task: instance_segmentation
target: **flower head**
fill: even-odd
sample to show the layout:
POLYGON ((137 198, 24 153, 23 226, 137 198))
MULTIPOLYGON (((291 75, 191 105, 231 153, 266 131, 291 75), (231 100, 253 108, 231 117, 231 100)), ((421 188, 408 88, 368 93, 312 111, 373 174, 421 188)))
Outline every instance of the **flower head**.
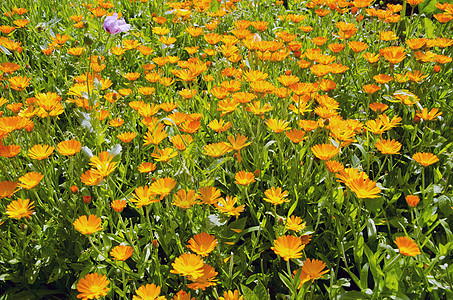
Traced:
POLYGON ((404 236, 405 237, 397 237, 395 241, 394 240, 395 243, 398 247, 401 254, 408 256, 417 256, 415 255, 421 254, 420 250, 418 246, 413 240, 409 238, 404 236))
POLYGON ((208 233, 201 233, 194 236, 194 237, 189 240, 189 244, 188 247, 193 251, 199 255, 203 256, 201 257, 206 257, 211 252, 212 252, 217 244, 217 239, 215 239, 215 236, 207 234, 208 233))
POLYGON ((287 202, 288 200, 284 199, 288 196, 288 192, 286 191, 281 191, 283 190, 279 187, 275 188, 276 187, 272 187, 264 192, 266 197, 264 200, 271 203, 275 205, 281 204, 287 202))
POLYGON ((29 150, 28 155, 29 157, 33 159, 42 160, 46 158, 52 154, 55 148, 48 145, 42 145, 36 144, 29 150))
POLYGON ((19 219, 24 217, 29 218, 33 213, 33 200, 31 203, 29 199, 20 199, 13 201, 7 206, 7 210, 6 213, 8 214, 9 218, 19 219))
POLYGON ((5 198, 10 198, 17 190, 18 182, 10 181, 4 181, 0 182, 0 199, 5 198))
POLYGON ((291 216, 291 217, 287 219, 287 222, 285 228, 286 230, 299 231, 304 229, 306 225, 306 224, 300 217, 296 216, 291 216))
POLYGON ((95 215, 88 215, 90 216, 83 215, 73 222, 73 224, 76 230, 77 230, 83 234, 88 235, 94 233, 103 229, 104 228, 100 227, 101 223, 101 219, 95 215))
POLYGON ((130 246, 120 245, 115 247, 111 250, 110 254, 113 258, 117 260, 124 261, 126 260, 132 255, 133 251, 132 247, 130 246))
POLYGON ((135 292, 137 294, 133 296, 132 300, 162 300, 166 299, 165 296, 159 296, 159 295, 161 291, 161 287, 157 286, 153 283, 154 284, 148 284, 140 286, 135 292))
POLYGON ((91 273, 93 274, 88 274, 77 283, 77 289, 80 294, 76 298, 82 298, 82 300, 97 299, 102 296, 106 296, 110 288, 108 288, 109 282, 106 276, 96 273, 91 273))
POLYGON ((417 152, 419 153, 414 154, 412 158, 413 159, 420 164, 425 167, 435 163, 439 161, 438 157, 435 155, 431 153, 427 153, 423 152, 424 153, 417 152))
POLYGON ((413 195, 407 195, 405 199, 407 203, 410 206, 408 207, 414 208, 416 207, 420 200, 421 199, 417 196, 413 195))
POLYGON ((239 171, 235 176, 236 181, 234 182, 237 184, 246 186, 247 185, 256 181, 254 177, 255 177, 253 173, 244 171, 239 171))
POLYGON ((402 146, 402 144, 397 141, 388 139, 386 140, 382 140, 378 141, 375 145, 378 150, 383 154, 398 154, 402 146))
POLYGON ((233 291, 230 290, 226 291, 225 290, 223 297, 219 297, 219 300, 243 300, 243 296, 240 296, 239 298, 239 291, 237 290, 233 291))
POLYGON ((329 269, 325 270, 326 264, 320 260, 315 259, 311 260, 308 258, 303 262, 302 271, 305 272, 309 277, 309 279, 313 280, 318 278, 329 271, 329 269))
POLYGON ((170 272, 175 274, 179 274, 183 276, 191 276, 194 280, 204 275, 203 268, 204 263, 200 256, 195 254, 183 253, 180 257, 176 258, 174 263, 172 263, 173 268, 170 272))
POLYGON ((313 153, 318 159, 325 160, 329 160, 340 152, 339 148, 335 147, 334 145, 328 144, 319 144, 314 146, 311 149, 313 153))
POLYGON ((200 289, 205 290, 206 288, 207 287, 216 285, 215 280, 215 276, 218 274, 212 266, 204 264, 202 268, 203 274, 199 278, 195 279, 190 276, 189 275, 189 280, 190 280, 194 282, 187 285, 187 286, 192 289, 200 289))
POLYGON ((286 261, 292 258, 298 258, 302 257, 302 251, 305 247, 305 245, 302 245, 300 238, 290 235, 284 235, 286 236, 281 236, 277 238, 274 242, 274 247, 270 247, 276 254, 280 256, 286 261))
POLYGON ((122 199, 117 199, 113 201, 112 200, 111 206, 115 211, 121 213, 126 206, 127 204, 126 200, 122 199))
POLYGON ((44 177, 45 176, 38 172, 30 172, 19 178, 20 184, 19 182, 19 187, 24 188, 29 190, 33 188, 39 184, 39 183, 44 177))
POLYGON ((121 32, 126 32, 130 30, 130 24, 127 24, 123 18, 119 19, 118 20, 118 15, 119 14, 115 13, 111 16, 107 16, 104 21, 103 26, 105 30, 111 34, 115 34, 121 32))
POLYGON ((74 154, 78 153, 81 149, 81 143, 75 140, 66 140, 68 141, 63 141, 59 143, 58 142, 57 148, 58 152, 63 155, 68 156, 74 155, 74 154))

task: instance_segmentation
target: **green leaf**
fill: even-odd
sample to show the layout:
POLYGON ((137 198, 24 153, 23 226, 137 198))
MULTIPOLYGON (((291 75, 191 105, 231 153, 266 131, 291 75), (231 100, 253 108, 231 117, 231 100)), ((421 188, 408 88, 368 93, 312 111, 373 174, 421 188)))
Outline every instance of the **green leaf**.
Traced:
POLYGON ((356 291, 349 291, 340 295, 335 299, 340 300, 350 300, 365 299, 369 299, 369 297, 364 293, 356 291))
POLYGON ((258 282, 253 291, 257 297, 261 300, 269 300, 270 298, 268 291, 261 281, 258 281, 258 282))
POLYGON ((260 300, 251 289, 250 289, 246 286, 245 285, 241 285, 241 288, 245 299, 250 300, 260 300))
POLYGON ((389 290, 396 291, 398 290, 398 278, 397 273, 396 266, 386 272, 385 277, 385 285, 389 290))

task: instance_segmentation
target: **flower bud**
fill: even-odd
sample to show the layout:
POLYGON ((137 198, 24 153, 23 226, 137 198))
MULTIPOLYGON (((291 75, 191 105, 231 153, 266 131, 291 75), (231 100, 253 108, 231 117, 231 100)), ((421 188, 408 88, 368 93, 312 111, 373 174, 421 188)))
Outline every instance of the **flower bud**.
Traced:
POLYGON ((89 196, 83 196, 82 199, 83 197, 83 202, 87 204, 89 204, 91 201, 91 196, 87 195, 89 196))
POLYGON ((435 65, 433 68, 434 73, 439 73, 441 71, 441 67, 439 65, 435 65))
POLYGON ((89 36, 91 35, 85 34, 83 40, 85 45, 90 46, 93 44, 93 39, 89 36))
POLYGON ((72 193, 75 194, 77 194, 79 191, 78 187, 76 185, 72 185, 74 186, 70 186, 72 187, 70 188, 72 193))

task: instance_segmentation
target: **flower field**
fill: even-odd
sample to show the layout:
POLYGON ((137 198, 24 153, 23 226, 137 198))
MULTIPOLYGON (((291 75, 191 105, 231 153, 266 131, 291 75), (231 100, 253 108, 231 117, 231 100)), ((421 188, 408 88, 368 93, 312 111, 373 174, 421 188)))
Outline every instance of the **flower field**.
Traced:
POLYGON ((0 299, 219 299, 223 300, 308 299, 453 299, 453 215, 453 82, 453 2, 448 0, 405 0, 396 5, 363 0, 254 0, 135 0, 125 1, 9 0, 0 5, 0 290, 0 299))

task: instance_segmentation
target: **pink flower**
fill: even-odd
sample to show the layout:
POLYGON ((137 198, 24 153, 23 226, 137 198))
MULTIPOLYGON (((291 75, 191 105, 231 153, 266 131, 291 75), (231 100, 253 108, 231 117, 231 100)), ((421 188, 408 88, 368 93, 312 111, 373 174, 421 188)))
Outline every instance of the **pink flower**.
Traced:
POLYGON ((111 16, 108 16, 105 18, 103 26, 105 30, 111 34, 115 34, 121 32, 126 32, 130 30, 130 24, 127 24, 123 18, 119 19, 118 20, 118 15, 119 14, 115 13, 111 16))

